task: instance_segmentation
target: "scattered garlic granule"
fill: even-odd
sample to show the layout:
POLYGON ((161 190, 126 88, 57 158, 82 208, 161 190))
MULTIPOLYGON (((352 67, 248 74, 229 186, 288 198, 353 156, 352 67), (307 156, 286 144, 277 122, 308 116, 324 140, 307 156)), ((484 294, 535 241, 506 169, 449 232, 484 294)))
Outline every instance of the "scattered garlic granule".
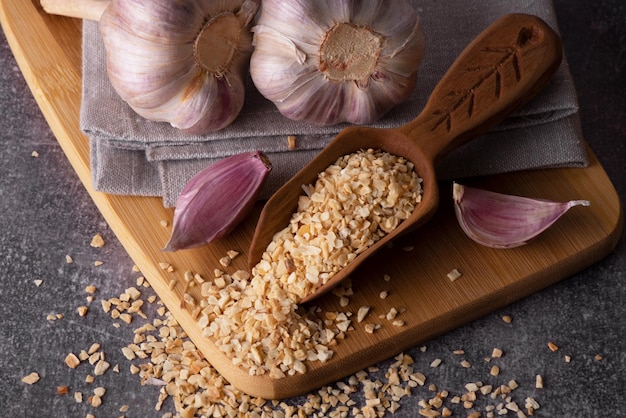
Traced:
POLYGON ((448 279, 453 282, 460 278, 462 275, 462 274, 458 269, 454 269, 447 273, 447 275, 448 279))
POLYGON ((294 135, 289 135, 287 136, 288 148, 290 150, 294 150, 296 147, 296 136, 294 135))
POLYGON ((544 387, 543 382, 543 378, 540 374, 536 375, 535 388, 540 389, 544 387))
POLYGON ((547 344, 548 348, 553 352, 555 352, 559 350, 559 347, 555 344, 553 342, 549 341, 547 344))
POLYGON ((31 385, 37 383, 40 379, 40 377, 38 373, 37 372, 33 372, 25 376, 21 379, 22 382, 31 385))
POLYGON ((66 356, 65 361, 66 365, 70 368, 75 368, 80 364, 80 360, 74 353, 70 353, 66 356))
POLYGON ((370 307, 368 306, 363 306, 359 308, 357 314, 357 322, 359 323, 363 321, 366 317, 368 314, 370 310, 370 307))
POLYGON ((492 351, 491 357, 494 358, 498 358, 502 357, 503 353, 503 351, 499 348, 494 348, 492 351))
POLYGON ((92 237, 90 244, 91 247, 98 248, 104 247, 105 243, 105 242, 101 234, 98 233, 92 237))

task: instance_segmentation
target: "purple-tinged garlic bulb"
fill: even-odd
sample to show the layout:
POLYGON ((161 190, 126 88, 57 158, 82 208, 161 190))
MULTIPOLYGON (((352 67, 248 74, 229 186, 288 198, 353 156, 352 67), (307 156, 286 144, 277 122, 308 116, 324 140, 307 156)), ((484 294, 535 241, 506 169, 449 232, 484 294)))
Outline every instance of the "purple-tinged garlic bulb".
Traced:
POLYGON ((274 103, 280 112, 290 119, 308 121, 318 125, 331 125, 343 122, 366 124, 376 121, 396 105, 407 99, 416 85, 417 71, 423 56, 425 44, 420 17, 406 0, 356 2, 348 0, 293 1, 264 0, 257 24, 252 28, 254 50, 251 58, 250 71, 254 83, 261 94, 274 103))
POLYGON ((137 113, 148 120, 166 122, 179 129, 195 135, 222 129, 232 123, 244 106, 244 79, 249 66, 249 58, 252 51, 250 27, 262 0, 40 0, 45 12, 97 21, 105 46, 108 77, 116 92, 137 113))
POLYGON ((108 76, 117 93, 140 115, 149 120, 168 122, 176 128, 198 134, 221 129, 229 125, 239 114, 244 102, 244 76, 248 68, 251 49, 251 35, 249 27, 258 9, 260 0, 113 0, 100 19, 99 27, 105 44, 108 76))

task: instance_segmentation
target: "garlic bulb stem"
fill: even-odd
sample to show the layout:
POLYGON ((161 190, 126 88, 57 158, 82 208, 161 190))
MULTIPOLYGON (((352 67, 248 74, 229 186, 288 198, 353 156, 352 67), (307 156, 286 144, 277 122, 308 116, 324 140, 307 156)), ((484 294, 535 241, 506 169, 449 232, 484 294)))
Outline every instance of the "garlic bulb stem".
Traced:
POLYGON ((52 14, 83 19, 95 21, 99 21, 102 15, 111 2, 107 0, 41 0, 40 3, 43 8, 47 13, 52 14))
POLYGON ((197 37, 194 44, 194 54, 196 61, 200 67, 209 73, 221 79, 228 70, 237 51, 241 36, 240 24, 237 18, 233 13, 226 12, 213 17, 206 23, 197 37))
POLYGON ((381 51, 383 40, 381 35, 377 34, 367 27, 359 27, 351 23, 341 22, 332 27, 325 35, 320 46, 319 59, 319 69, 329 80, 342 82, 353 81, 360 85, 367 85, 370 75, 373 74, 381 51))

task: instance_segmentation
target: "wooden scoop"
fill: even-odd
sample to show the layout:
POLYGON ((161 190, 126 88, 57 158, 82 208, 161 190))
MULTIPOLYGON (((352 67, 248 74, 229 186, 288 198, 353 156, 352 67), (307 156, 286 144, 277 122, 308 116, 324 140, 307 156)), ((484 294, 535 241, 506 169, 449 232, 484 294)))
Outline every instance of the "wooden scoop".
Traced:
POLYGON ((468 45, 439 82, 422 112, 412 121, 396 129, 381 129, 351 126, 345 129, 314 159, 273 195, 264 206, 252 240, 249 255, 250 268, 256 265, 276 232, 286 227, 297 206, 298 197, 303 194, 301 186, 314 183, 318 175, 341 156, 363 149, 379 149, 406 158, 415 164, 416 171, 423 180, 423 198, 409 218, 357 257, 322 286, 300 302, 307 302, 329 290, 354 271, 361 262, 400 235, 419 227, 433 215, 438 205, 439 195, 434 165, 451 151, 492 128, 533 97, 546 85, 559 66, 562 58, 562 45, 559 37, 546 23, 536 16, 520 14, 509 14, 497 20, 468 45))

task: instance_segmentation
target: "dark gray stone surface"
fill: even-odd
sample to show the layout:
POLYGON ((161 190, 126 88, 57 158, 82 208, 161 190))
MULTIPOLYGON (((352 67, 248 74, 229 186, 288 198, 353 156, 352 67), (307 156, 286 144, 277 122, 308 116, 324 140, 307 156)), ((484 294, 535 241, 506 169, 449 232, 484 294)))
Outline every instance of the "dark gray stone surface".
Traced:
MULTIPOLYGON (((131 375, 120 348, 132 340, 132 327, 114 328, 97 301, 118 295, 140 275, 131 271, 133 264, 96 209, 50 131, 20 73, 3 35, 0 49, 0 417, 82 417, 91 412, 97 417, 117 417, 120 405, 131 405, 127 417, 162 416, 154 410, 158 388, 140 385, 138 377, 131 375), (63 364, 66 353, 86 349, 94 342, 100 342, 110 364, 120 364, 120 373, 109 372, 90 385, 84 381, 91 368, 84 364, 72 371, 63 364), (109 389, 100 408, 74 402, 71 393, 82 390, 86 398, 97 384, 109 389), (96 301, 84 318, 79 317, 75 308, 86 303, 85 286, 97 285, 96 301), (21 378, 34 370, 41 374, 41 381, 31 386, 21 383, 21 378), (100 232, 108 243, 103 249, 89 247, 90 238, 100 232), (70 387, 70 395, 58 396, 55 389, 62 384, 70 387), (64 313, 62 320, 46 321, 46 315, 64 313), (74 263, 66 264, 66 255, 73 256, 74 263), (38 279, 44 282, 39 288, 33 282, 38 279), (96 259, 105 263, 94 268, 96 259)), ((598 263, 557 284, 461 328, 426 343, 427 351, 411 350, 419 367, 438 388, 460 393, 468 381, 506 382, 513 377, 521 385, 512 398, 522 405, 526 396, 532 396, 542 405, 535 415, 543 417, 626 417, 626 402, 623 395, 626 384, 626 248, 622 240, 613 253, 598 263), (483 357, 489 356, 493 347, 501 347, 506 354, 499 361, 503 371, 498 379, 490 378, 483 357), (474 367, 466 370, 458 366, 459 358, 450 352, 461 347, 474 367), (535 374, 543 375, 546 388, 534 390, 535 374), (427 367, 434 357, 443 359, 444 364, 435 370, 427 367), (550 339, 562 347, 556 354, 547 349, 546 344, 550 339), (508 325, 499 320, 501 315, 510 314, 514 320, 508 325), (571 363, 564 362, 563 355, 572 355, 571 363), (597 354, 604 356, 600 361, 593 358, 597 354)), ((567 54, 578 91, 585 137, 606 170, 623 201, 626 196, 626 97, 626 4, 621 0, 556 0, 556 7, 567 54)), ((416 417, 418 400, 432 396, 424 387, 402 401, 402 408, 395 416, 416 417)), ((455 408, 455 416, 465 416, 464 408, 455 408)), ((172 403, 166 403, 164 410, 172 410, 172 403)))

